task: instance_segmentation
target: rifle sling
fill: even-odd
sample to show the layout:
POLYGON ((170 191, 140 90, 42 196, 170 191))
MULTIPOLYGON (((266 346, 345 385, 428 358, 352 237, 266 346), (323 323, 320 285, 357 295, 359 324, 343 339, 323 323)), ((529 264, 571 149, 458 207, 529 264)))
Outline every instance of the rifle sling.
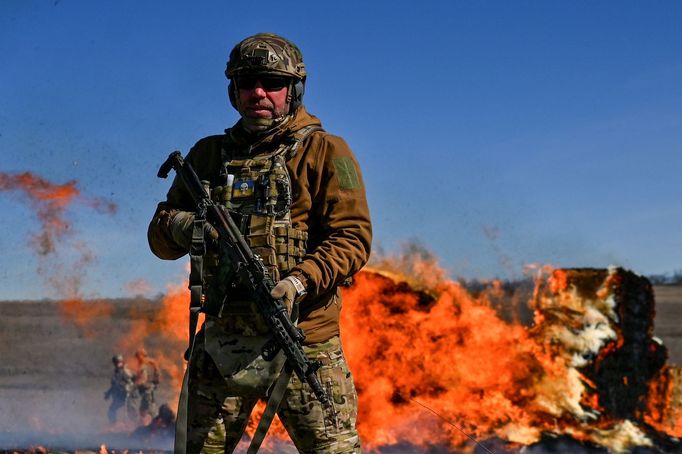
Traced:
POLYGON ((267 433, 286 391, 290 379, 293 371, 285 365, 279 376, 274 384, 271 388, 271 392, 265 409, 247 451, 247 454, 256 454, 258 451, 267 433))
POLYGON ((206 250, 204 234, 205 220, 201 213, 197 213, 194 218, 190 251, 190 273, 189 278, 190 300, 189 329, 188 337, 189 339, 189 347, 184 359, 189 360, 189 351, 193 343, 196 331, 198 320, 198 316, 202 306, 203 282, 203 261, 206 250))
POLYGON ((185 372, 178 404, 178 411, 176 422, 174 449, 174 454, 185 454, 187 449, 188 399, 189 363, 193 353, 199 314, 201 309, 203 288, 203 259, 205 252, 205 244, 204 233, 205 221, 204 217, 197 213, 193 224, 192 239, 190 249, 190 274, 189 279, 190 301, 188 334, 189 344, 184 356, 188 363, 185 372))

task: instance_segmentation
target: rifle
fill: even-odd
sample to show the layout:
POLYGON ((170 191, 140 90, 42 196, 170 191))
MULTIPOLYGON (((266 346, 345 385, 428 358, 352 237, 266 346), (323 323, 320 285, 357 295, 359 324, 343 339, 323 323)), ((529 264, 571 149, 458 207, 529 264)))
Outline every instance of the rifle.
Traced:
POLYGON ((306 338, 304 332, 292 323, 283 300, 273 298, 270 293, 276 284, 259 256, 253 253, 230 215, 225 208, 212 201, 191 165, 183 159, 180 151, 173 151, 161 166, 157 176, 165 179, 173 168, 186 187, 196 206, 196 217, 207 219, 219 233, 218 241, 222 249, 237 266, 237 273, 243 283, 251 292, 260 314, 272 333, 272 337, 263 348, 261 353, 264 359, 270 362, 281 349, 286 357, 286 366, 295 372, 301 381, 308 383, 320 403, 327 408, 331 408, 331 402, 328 394, 323 387, 315 373, 322 364, 318 361, 312 361, 304 355, 301 342, 306 338))

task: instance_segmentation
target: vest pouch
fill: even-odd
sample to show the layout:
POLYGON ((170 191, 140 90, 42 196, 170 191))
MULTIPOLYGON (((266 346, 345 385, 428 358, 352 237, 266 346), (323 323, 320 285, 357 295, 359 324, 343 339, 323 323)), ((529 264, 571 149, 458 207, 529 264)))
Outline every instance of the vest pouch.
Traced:
POLYGON ((262 335, 249 336, 242 334, 228 333, 220 320, 214 317, 207 316, 205 323, 205 350, 210 355, 227 384, 232 395, 257 398, 265 396, 267 391, 277 378, 282 370, 286 360, 284 354, 280 351, 272 361, 266 361, 261 354, 263 346, 270 340, 272 336, 262 335))
POLYGON ((280 281, 280 275, 278 267, 276 251, 276 239, 273 231, 274 223, 274 219, 268 216, 255 213, 251 215, 249 223, 249 231, 247 237, 247 241, 254 254, 258 254, 275 282, 280 281))

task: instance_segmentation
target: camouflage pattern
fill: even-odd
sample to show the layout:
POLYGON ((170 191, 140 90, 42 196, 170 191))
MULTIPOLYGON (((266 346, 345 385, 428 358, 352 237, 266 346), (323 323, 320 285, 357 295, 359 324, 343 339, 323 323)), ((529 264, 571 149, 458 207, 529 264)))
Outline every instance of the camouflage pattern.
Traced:
POLYGON ((234 47, 230 53, 225 74, 230 79, 243 74, 266 73, 275 73, 301 80, 305 79, 306 71, 301 52, 297 46, 283 37, 270 33, 260 33, 243 40, 234 47))
MULTIPOLYGON (((333 396, 338 418, 324 414, 308 385, 293 378, 278 412, 300 452, 348 453, 360 451, 360 443, 355 426, 357 399, 352 379, 341 350, 339 341, 341 301, 340 285, 359 270, 368 260, 371 247, 371 223, 360 169, 352 151, 342 138, 323 132, 320 120, 308 113, 302 103, 306 71, 299 49, 283 38, 269 34, 259 34, 243 40, 231 52, 225 75, 230 79, 229 98, 235 109, 241 75, 277 74, 290 78, 290 112, 282 122, 259 134, 247 127, 244 117, 224 134, 202 138, 185 157, 202 181, 207 181, 213 200, 238 213, 239 225, 251 247, 275 275, 296 277, 307 291, 306 297, 299 302, 299 328, 305 332, 304 350, 311 359, 320 358, 324 365, 317 374, 333 396), (315 130, 294 149, 282 155, 281 176, 290 180, 284 185, 273 171, 256 178, 254 160, 271 156, 295 143, 298 131, 315 130), (265 216, 258 210, 246 210, 246 199, 251 196, 262 176, 268 176, 258 194, 261 209, 265 208, 265 216), (275 221, 288 217, 286 227, 270 223, 274 214, 275 221), (287 227, 272 236, 272 228, 287 227), (251 162, 243 165, 236 164, 243 160, 251 162)), ((210 252, 204 257, 204 311, 208 320, 194 341, 183 394, 183 417, 178 419, 179 444, 184 444, 186 420, 187 452, 232 452, 240 439, 254 405, 274 378, 278 368, 259 359, 260 347, 269 333, 249 299, 253 296, 235 277, 237 269, 217 254, 210 252)), ((169 190, 166 200, 160 203, 149 226, 148 237, 151 250, 162 259, 178 259, 187 253, 187 247, 173 237, 171 221, 178 211, 195 212, 196 206, 183 184, 176 179, 169 190)), ((184 446, 175 445, 177 452, 184 452, 184 446)))
POLYGON ((155 391, 159 382, 159 376, 158 367, 156 363, 153 359, 146 357, 146 353, 141 356, 138 351, 137 357, 139 366, 134 381, 137 394, 137 398, 139 398, 139 406, 138 411, 140 420, 145 423, 155 416, 157 412, 155 397, 155 391))
MULTIPOLYGON (((129 417, 135 413, 132 395, 134 391, 133 374, 122 362, 124 358, 120 357, 120 364, 115 367, 111 380, 110 388, 105 393, 105 399, 111 399, 111 403, 108 412, 108 416, 109 422, 113 424, 117 421, 117 414, 120 409, 125 406, 129 417)), ((114 357, 114 361, 117 361, 118 357, 114 357)))
POLYGON ((244 331, 253 331, 253 327, 258 323, 248 323, 249 318, 261 318, 258 314, 253 313, 251 317, 237 316, 220 319, 213 317, 207 316, 205 324, 205 350, 210 355, 227 385, 232 392, 244 397, 248 396, 257 398, 263 395, 274 381, 284 365, 285 355, 281 352, 271 361, 264 360, 261 354, 262 349, 272 336, 258 336, 256 332, 243 335, 244 331), (234 325, 241 325, 245 329, 238 329, 234 325))
POLYGON ((318 371, 318 376, 332 398, 332 403, 336 417, 324 411, 322 406, 316 398, 307 383, 303 383, 294 375, 291 380, 278 414, 298 450, 303 453, 361 453, 360 440, 356 429, 357 409, 357 395, 351 373, 346 362, 339 337, 335 337, 326 341, 304 347, 304 351, 310 359, 320 361, 323 365, 318 371))
MULTIPOLYGON (((308 233, 306 244, 306 257, 282 277, 292 275, 301 281, 307 291, 307 297, 300 302, 299 326, 306 334, 305 343, 321 342, 339 334, 339 322, 342 303, 338 286, 355 273, 368 261, 371 247, 372 228, 360 168, 350 148, 341 137, 319 131, 310 135, 293 156, 287 159, 286 165, 292 184, 291 225, 308 233)), ((221 135, 210 136, 200 140, 187 155, 186 162, 190 163, 201 180, 210 181, 211 195, 225 192, 217 189, 229 185, 224 174, 224 162, 273 152, 300 129, 321 125, 320 120, 311 115, 301 105, 291 121, 273 133, 259 139, 258 143, 237 125, 221 135)), ((181 182, 176 179, 168 192, 167 199, 159 204, 148 228, 148 241, 154 254, 165 260, 175 260, 187 254, 187 249, 174 241, 170 232, 170 219, 178 210, 193 211, 197 208, 181 182)), ((215 275, 204 269, 207 311, 218 316, 223 302, 228 300, 230 305, 236 300, 249 297, 240 293, 238 288, 224 287, 222 283, 231 281, 230 276, 215 275)), ((217 263, 212 254, 207 254, 203 263, 217 263)))
MULTIPOLYGON (((361 453, 360 442, 356 428, 357 406, 357 394, 338 337, 334 337, 326 341, 303 347, 306 355, 321 362, 322 366, 318 372, 320 380, 330 393, 336 416, 325 412, 308 385, 302 382, 294 375, 291 379, 278 413, 297 449, 303 453, 361 453)), ((220 380, 221 372, 203 346, 203 332, 190 362, 189 379, 189 394, 194 397, 188 401, 188 453, 200 452, 215 453, 232 452, 237 445, 248 422, 249 415, 259 398, 254 396, 236 396, 227 381, 220 380)))

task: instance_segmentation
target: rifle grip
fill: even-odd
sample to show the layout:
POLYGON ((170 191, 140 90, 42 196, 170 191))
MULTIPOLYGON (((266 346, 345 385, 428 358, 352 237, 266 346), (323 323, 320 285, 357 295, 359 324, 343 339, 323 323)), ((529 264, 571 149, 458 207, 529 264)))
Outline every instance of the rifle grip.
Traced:
POLYGON ((157 177, 166 179, 171 170, 175 168, 175 162, 182 162, 182 153, 178 150, 174 150, 169 156, 163 164, 161 165, 157 174, 157 177))

